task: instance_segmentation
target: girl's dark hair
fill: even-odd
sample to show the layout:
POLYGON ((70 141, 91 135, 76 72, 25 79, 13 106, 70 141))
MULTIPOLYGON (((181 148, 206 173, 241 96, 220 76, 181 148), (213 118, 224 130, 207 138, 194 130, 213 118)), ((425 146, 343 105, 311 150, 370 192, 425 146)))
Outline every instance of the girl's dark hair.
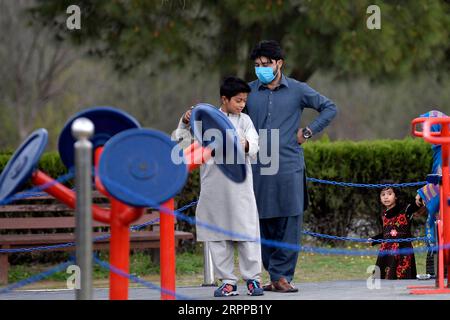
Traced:
POLYGON ((240 93, 248 93, 252 90, 251 89, 247 83, 243 80, 239 78, 231 76, 230 77, 226 77, 223 81, 220 87, 220 96, 224 96, 228 99, 239 94, 240 93))
POLYGON ((397 194, 399 191, 400 190, 394 187, 388 186, 384 187, 382 187, 381 191, 380 189, 380 193, 383 191, 390 189, 392 189, 396 195, 397 195, 397 194))
MULTIPOLYGON (((397 194, 398 190, 399 192, 398 188, 393 187, 389 186, 385 186, 387 187, 382 187, 380 191, 380 193, 385 190, 392 189, 397 196, 397 194)), ((390 185, 394 184, 394 181, 390 180, 383 180, 379 183, 382 184, 386 184, 390 185)))
POLYGON ((277 60, 284 59, 284 53, 280 45, 277 41, 273 40, 263 40, 258 43, 253 49, 250 55, 250 59, 253 60, 263 56, 268 58, 272 60, 272 59, 277 60))
MULTIPOLYGON (((382 187, 380 191, 380 193, 381 195, 381 192, 390 189, 392 189, 397 199, 396 204, 399 204, 403 202, 403 195, 400 188, 389 186, 385 187, 382 187)), ((396 183, 391 180, 384 180, 379 183, 381 184, 393 184, 396 183)))

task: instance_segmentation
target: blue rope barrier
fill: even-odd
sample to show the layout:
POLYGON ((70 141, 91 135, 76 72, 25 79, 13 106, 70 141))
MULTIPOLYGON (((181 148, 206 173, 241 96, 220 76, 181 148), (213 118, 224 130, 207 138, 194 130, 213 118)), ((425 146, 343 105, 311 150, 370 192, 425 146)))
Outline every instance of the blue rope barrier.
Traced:
POLYGON ((26 279, 17 282, 6 287, 0 289, 0 294, 5 294, 10 292, 21 287, 37 282, 50 276, 65 269, 70 265, 71 265, 75 262, 72 258, 71 260, 70 260, 48 270, 38 274, 32 276, 26 279))
MULTIPOLYGON (((212 226, 190 217, 181 214, 181 212, 195 205, 199 201, 195 201, 175 211, 170 210, 148 200, 149 207, 156 207, 163 212, 174 215, 178 218, 187 222, 193 224, 226 234, 240 237, 253 241, 257 241, 265 245, 306 252, 324 254, 336 254, 366 256, 371 255, 387 255, 410 254, 432 250, 438 250, 440 246, 420 247, 414 249, 410 248, 400 248, 396 250, 383 250, 385 251, 366 250, 328 249, 302 246, 265 239, 254 239, 250 237, 212 226)), ((190 299, 189 297, 185 297, 169 291, 124 272, 94 257, 95 261, 101 266, 108 269, 113 272, 145 286, 151 289, 157 290, 172 295, 181 299, 190 299)), ((390 186, 397 187, 405 187, 416 186, 426 184, 426 182, 407 183, 397 184, 361 184, 330 181, 312 178, 308 178, 309 181, 334 185, 350 187, 355 187, 378 188, 390 186)), ((47 271, 16 283, 0 290, 0 294, 10 291, 22 286, 38 281, 64 269, 74 261, 69 261, 47 271)), ((58 245, 18 249, 2 249, 0 252, 25 252, 49 249, 61 248, 74 245, 74 243, 67 243, 58 245)), ((312 236, 338 240, 361 242, 368 242, 368 239, 360 239, 354 238, 333 236, 305 231, 303 233, 312 236)), ((374 242, 399 242, 426 241, 425 237, 420 238, 388 239, 371 240, 374 242)), ((73 177, 72 171, 69 174, 62 176, 52 183, 61 182, 73 177)), ((137 230, 155 222, 151 221, 140 225, 131 227, 131 230, 137 230)), ((50 184, 30 189, 31 190, 42 190, 47 188, 52 185, 50 184)), ((110 234, 93 239, 96 241, 109 238, 110 234)), ((0 204, 5 204, 6 200, 11 201, 21 198, 17 196, 12 196, 11 199, 7 199, 0 204)), ((29 197, 26 193, 20 195, 24 198, 29 197)), ((450 245, 445 245, 440 248, 450 248, 450 245)))
MULTIPOLYGON (((322 248, 301 246, 287 243, 259 238, 253 238, 216 227, 181 214, 181 212, 197 204, 198 200, 174 211, 170 210, 148 200, 149 206, 159 208, 159 211, 174 215, 174 216, 191 224, 207 228, 214 231, 233 236, 241 237, 250 241, 256 241, 264 245, 306 252, 324 254, 336 254, 366 256, 371 255, 387 255, 412 254, 418 252, 433 250, 438 250, 439 246, 413 248, 400 248, 396 250, 383 250, 385 251, 366 250, 326 249, 322 248)), ((54 181, 50 183, 32 188, 20 194, 14 195, 0 202, 0 205, 4 205, 16 200, 46 195, 46 193, 39 192, 48 188, 57 183, 62 183, 74 177, 73 170, 70 170, 68 174, 61 176, 54 181)), ((148 288, 172 295, 178 299, 191 299, 188 297, 180 295, 143 280, 135 276, 128 274, 101 260, 94 256, 95 262, 101 266, 115 273, 125 277, 148 288)), ((399 188, 425 185, 427 182, 400 183, 394 184, 368 184, 341 182, 325 180, 313 178, 307 178, 307 181, 325 184, 348 187, 369 188, 382 188, 391 186, 399 188)), ((37 282, 47 277, 64 269, 74 261, 71 260, 51 269, 29 278, 18 282, 0 290, 0 294, 2 294, 32 283, 37 282)), ((26 252, 62 248, 76 245, 72 242, 63 244, 30 248, 14 249, 0 249, 1 253, 26 252)), ((303 230, 303 234, 335 240, 339 240, 359 242, 368 242, 368 239, 361 239, 355 238, 334 236, 311 232, 303 230)), ((427 241, 425 237, 417 238, 391 239, 386 239, 370 240, 376 243, 386 242, 401 243, 399 242, 427 241)), ((140 225, 131 227, 131 230, 138 230, 144 227, 152 224, 160 219, 156 219, 140 225)), ((105 235, 94 239, 94 241, 98 241, 108 239, 111 235, 105 235)), ((450 245, 445 245, 440 248, 450 248, 450 245)), ((124 190, 131 194, 139 196, 130 191, 124 190)))
MULTIPOLYGON (((68 247, 75 246, 75 242, 68 242, 70 243, 58 244, 57 245, 41 246, 28 248, 12 249, 0 249, 0 253, 19 253, 39 251, 43 251, 47 250, 58 249, 68 247)), ((151 225, 159 221, 159 218, 157 218, 140 225, 132 226, 129 230, 135 231, 143 228, 149 225, 151 225)), ((108 235, 99 236, 93 239, 93 242, 105 240, 110 238, 111 236, 110 234, 106 234, 108 235)))
POLYGON ((332 240, 338 240, 354 242, 367 243, 367 242, 382 243, 396 243, 405 242, 424 241, 428 241, 427 237, 404 238, 392 239, 378 239, 370 240, 369 242, 369 238, 355 238, 329 235, 317 233, 309 231, 302 231, 302 233, 311 236, 320 238, 324 238, 332 240))
MULTIPOLYGON (((12 253, 29 252, 56 249, 73 246, 75 245, 75 242, 46 246, 42 246, 29 248, 13 249, 0 249, 0 253, 12 253)), ((311 232, 309 231, 303 231, 302 234, 334 240, 352 241, 353 242, 368 243, 370 239, 360 238, 355 238, 335 236, 311 232)), ((378 243, 384 243, 382 242, 391 243, 407 242, 420 241, 427 241, 427 237, 419 237, 417 238, 389 239, 383 239, 371 240, 371 242, 378 243)), ((214 226, 206 225, 199 221, 187 216, 175 215, 179 218, 193 225, 197 223, 202 226, 209 229, 214 229, 214 226)), ((153 220, 130 228, 133 231, 138 230, 155 223, 160 220, 158 218, 153 220)), ((199 201, 195 201, 175 211, 179 213, 197 204, 199 201)), ((216 231, 232 236, 236 235, 235 233, 217 228, 216 231)), ((104 240, 110 238, 110 235, 101 236, 93 239, 94 242, 104 240)), ((249 241, 256 241, 253 238, 242 235, 237 235, 239 236, 248 238, 249 241)))
MULTIPOLYGON (((180 215, 181 212, 197 204, 199 201, 195 201, 173 212, 166 212, 170 214, 173 214, 180 219, 185 221, 193 225, 195 224, 227 235, 241 237, 250 241, 259 241, 263 244, 276 246, 281 245, 270 240, 260 239, 253 239, 245 235, 238 234, 209 225, 203 223, 195 219, 185 216, 180 215), (268 244, 264 242, 269 241, 268 244)), ((309 181, 344 186, 368 187, 379 188, 389 186, 401 187, 404 186, 414 186, 426 184, 426 182, 405 183, 397 184, 362 184, 348 183, 324 180, 312 178, 307 178, 309 181)), ((27 252, 45 250, 62 248, 71 246, 75 243, 65 243, 56 245, 17 249, 0 249, 0 253, 10 253, 27 252)), ((302 234, 334 240, 338 240, 369 243, 369 239, 344 237, 321 234, 308 231, 303 231, 302 234)), ((416 238, 392 239, 383 239, 371 240, 372 242, 376 243, 391 242, 393 243, 419 241, 425 241, 428 239, 424 237, 420 237, 416 238)), ((157 220, 154 222, 148 222, 141 225, 131 227, 132 231, 137 230, 151 224, 155 223, 157 220)), ((93 240, 97 241, 109 238, 110 235, 99 237, 93 240)), ((149 199, 149 207, 159 207, 159 204, 152 203, 149 199)), ((74 173, 70 173, 70 178, 63 176, 59 178, 68 179, 72 178, 74 173)), ((167 211, 167 208, 159 208, 160 211, 167 211)), ((39 186, 43 189, 48 188, 48 186, 39 186)), ((132 192, 125 190, 128 193, 136 195, 132 192)), ((299 248, 294 248, 294 250, 302 250, 299 248)))
MULTIPOLYGON (((193 298, 183 295, 177 293, 163 288, 150 282, 146 281, 135 276, 122 271, 122 270, 116 268, 108 263, 101 260, 94 255, 94 260, 97 264, 106 269, 114 273, 127 278, 132 281, 141 284, 146 287, 153 290, 157 290, 163 293, 171 295, 180 300, 194 300, 193 298)), ((38 274, 17 282, 6 287, 0 289, 0 294, 4 294, 9 293, 21 287, 37 282, 50 276, 54 274, 62 271, 74 263, 73 259, 70 260, 50 269, 38 274)))
MULTIPOLYGON (((181 214, 176 212, 176 209, 173 214, 179 219, 187 222, 198 227, 202 227, 223 234, 249 241, 258 242, 262 245, 296 251, 310 251, 319 252, 323 254, 333 254, 354 255, 355 250, 335 249, 328 250, 326 249, 312 248, 299 245, 261 238, 255 238, 238 233, 233 232, 220 228, 181 214)), ((401 248, 396 250, 386 250, 382 251, 366 250, 357 252, 357 255, 378 255, 385 256, 383 255, 413 254, 415 249, 405 248, 401 248)), ((432 247, 418 247, 426 251, 432 247)), ((161 208, 162 211, 165 211, 170 214, 166 208, 161 208)), ((450 248, 450 245, 446 246, 450 248)))
MULTIPOLYGON (((302 233, 311 236, 325 238, 333 240, 339 240, 355 242, 368 243, 370 239, 366 238, 355 238, 329 235, 317 233, 309 231, 302 231, 302 233)), ((388 243, 407 242, 422 241, 426 241, 429 239, 425 237, 418 237, 414 238, 392 239, 381 239, 371 240, 371 242, 378 243, 388 243)), ((175 211, 180 212, 187 210, 186 209, 195 205, 199 202, 195 201, 175 211)), ((193 224, 196 222, 192 222, 193 224)), ((232 235, 234 234, 229 234, 232 235)))
POLYGON ((133 226, 129 229, 132 231, 137 231, 144 228, 144 227, 155 224, 157 222, 161 219, 160 218, 156 218, 152 220, 139 225, 133 226))
POLYGON ((450 244, 440 246, 436 246, 409 248, 401 248, 394 250, 385 250, 381 251, 371 250, 353 250, 338 248, 329 249, 316 247, 302 246, 300 250, 306 252, 319 254, 330 255, 336 255, 359 256, 385 256, 389 255, 393 256, 398 255, 409 255, 417 253, 423 253, 427 252, 431 250, 436 251, 440 248, 445 249, 450 249, 450 244))
MULTIPOLYGON (((175 210, 173 214, 179 219, 187 222, 191 224, 206 228, 210 230, 234 237, 245 239, 249 241, 253 241, 258 242, 264 245, 276 248, 280 248, 297 251, 307 251, 325 254, 355 255, 355 250, 335 249, 325 249, 309 247, 303 247, 299 245, 292 244, 261 238, 254 238, 238 233, 233 232, 220 228, 181 214, 175 210)), ((405 248, 400 248, 395 250, 386 250, 382 251, 366 250, 356 252, 356 255, 378 255, 382 256, 389 255, 394 255, 405 254, 403 255, 413 254, 415 249, 405 248)), ((436 246, 417 247, 416 250, 421 252, 425 252, 432 249, 434 250, 450 248, 450 244, 446 245, 436 246)), ((385 242, 398 243, 403 241, 396 241, 401 239, 381 239, 372 241, 376 243, 385 242)), ((421 238, 411 238, 419 241, 424 241, 428 238, 423 237, 421 238)), ((168 209, 162 207, 161 210, 168 212, 168 209)), ((360 242, 369 242, 368 239, 362 239, 365 241, 357 241, 360 242)), ((329 236, 327 237, 336 238, 333 236, 329 236)), ((340 239, 345 237, 336 237, 340 239)))
POLYGON ((326 180, 319 179, 307 177, 307 181, 319 183, 346 187, 368 188, 379 188, 392 187, 396 188, 409 187, 421 186, 427 184, 427 182, 425 181, 406 183, 383 184, 367 184, 357 183, 341 182, 326 180))
MULTIPOLYGON (((177 218, 198 227, 203 227, 216 232, 249 241, 258 242, 264 245, 277 248, 282 248, 297 251, 302 251, 302 247, 296 244, 284 243, 279 241, 250 237, 250 236, 234 232, 200 221, 194 218, 183 215, 177 210, 174 211, 159 205, 150 199, 146 199, 141 195, 133 192, 110 180, 108 182, 123 192, 141 200, 142 203, 146 203, 148 207, 157 208, 161 212, 174 215, 177 218)), ((382 255, 388 255, 409 254, 414 253, 414 249, 406 248, 394 250, 383 250, 375 254, 382 255)), ((332 252, 337 252, 333 254, 341 254, 342 251, 329 251, 332 252)), ((372 250, 363 255, 374 254, 372 250)), ((430 247, 426 247, 427 251, 430 247)))
POLYGON ((34 187, 22 193, 17 193, 1 201, 0 200, 0 205, 6 205, 14 201, 28 198, 29 196, 27 195, 43 191, 44 190, 58 183, 62 183, 66 182, 74 177, 74 173, 73 171, 69 171, 68 173, 61 176, 49 183, 47 183, 43 185, 34 187))
POLYGON ((18 200, 30 198, 43 197, 48 195, 48 193, 44 192, 21 192, 16 194, 17 196, 18 197, 13 200, 18 200))
POLYGON ((113 266, 106 262, 101 260, 94 255, 94 260, 97 264, 106 269, 114 273, 123 277, 127 278, 132 281, 143 285, 148 288, 153 290, 157 290, 161 292, 172 296, 180 300, 193 300, 193 298, 183 295, 177 294, 176 292, 169 290, 163 288, 150 282, 143 280, 136 276, 127 273, 113 266))

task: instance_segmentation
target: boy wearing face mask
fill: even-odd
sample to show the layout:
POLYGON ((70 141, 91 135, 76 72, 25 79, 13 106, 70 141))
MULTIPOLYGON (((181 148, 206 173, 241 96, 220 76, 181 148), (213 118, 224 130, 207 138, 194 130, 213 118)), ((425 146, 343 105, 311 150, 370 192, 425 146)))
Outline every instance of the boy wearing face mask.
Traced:
MULTIPOLYGON (((252 165, 254 188, 260 220, 261 238, 292 244, 299 245, 300 241, 303 213, 307 206, 307 196, 305 170, 305 166, 301 144, 324 129, 336 115, 337 109, 332 101, 320 94, 304 83, 288 77, 282 73, 284 62, 284 55, 280 46, 275 40, 265 40, 256 45, 251 53, 250 58, 254 63, 256 75, 258 79, 250 83, 251 90, 247 102, 248 113, 260 135, 260 146, 263 150, 266 143, 266 150, 276 150, 275 142, 279 144, 279 164, 277 173, 268 175, 267 171, 261 170, 268 166, 258 156, 257 163, 252 165), (319 112, 318 117, 305 128, 299 128, 303 108, 312 108, 319 112), (266 129, 268 137, 265 141, 261 138, 262 134, 261 129, 266 129), (277 129, 279 133, 279 141, 274 141, 276 136, 270 133, 277 129)), ((263 288, 268 291, 285 292, 295 292, 299 290, 291 284, 299 252, 288 248, 268 246, 262 245, 263 266, 269 273, 271 282, 263 288)))

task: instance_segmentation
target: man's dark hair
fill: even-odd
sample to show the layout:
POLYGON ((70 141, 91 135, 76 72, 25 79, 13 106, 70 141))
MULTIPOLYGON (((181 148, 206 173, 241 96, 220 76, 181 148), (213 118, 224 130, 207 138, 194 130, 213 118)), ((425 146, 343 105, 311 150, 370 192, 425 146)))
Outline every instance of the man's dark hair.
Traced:
POLYGON ((277 41, 273 40, 262 40, 254 47, 250 55, 250 59, 253 60, 263 56, 268 58, 272 60, 277 60, 284 59, 284 53, 280 45, 277 41))
POLYGON ((234 96, 238 95, 240 93, 248 93, 252 90, 251 89, 247 83, 243 80, 239 78, 231 76, 230 77, 226 77, 223 81, 220 87, 220 96, 224 96, 228 98, 229 99, 234 96))

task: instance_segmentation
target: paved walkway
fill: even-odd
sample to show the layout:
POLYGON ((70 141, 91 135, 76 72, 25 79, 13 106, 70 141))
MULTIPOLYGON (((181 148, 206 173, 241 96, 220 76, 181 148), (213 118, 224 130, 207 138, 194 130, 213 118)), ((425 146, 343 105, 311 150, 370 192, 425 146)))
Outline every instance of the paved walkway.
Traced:
MULTIPOLYGON (((235 297, 219 298, 214 298, 212 295, 214 287, 181 287, 177 288, 177 294, 193 300, 250 300, 254 299, 261 300, 438 300, 450 300, 450 294, 416 295, 410 295, 407 286, 414 285, 434 285, 434 280, 421 281, 417 280, 404 280, 394 281, 380 280, 380 289, 368 289, 366 280, 352 280, 350 281, 335 281, 312 283, 301 283, 296 285, 299 289, 299 293, 292 293, 284 294, 280 293, 266 292, 264 296, 256 297, 250 297, 246 295, 246 288, 242 285, 238 288, 240 295, 235 297)), ((73 290, 19 290, 9 293, 0 295, 0 300, 73 300, 75 296, 73 290)), ((142 288, 130 288, 129 299, 146 300, 158 300, 160 296, 159 291, 142 288)), ((108 299, 108 289, 94 289, 94 299, 108 299)))

